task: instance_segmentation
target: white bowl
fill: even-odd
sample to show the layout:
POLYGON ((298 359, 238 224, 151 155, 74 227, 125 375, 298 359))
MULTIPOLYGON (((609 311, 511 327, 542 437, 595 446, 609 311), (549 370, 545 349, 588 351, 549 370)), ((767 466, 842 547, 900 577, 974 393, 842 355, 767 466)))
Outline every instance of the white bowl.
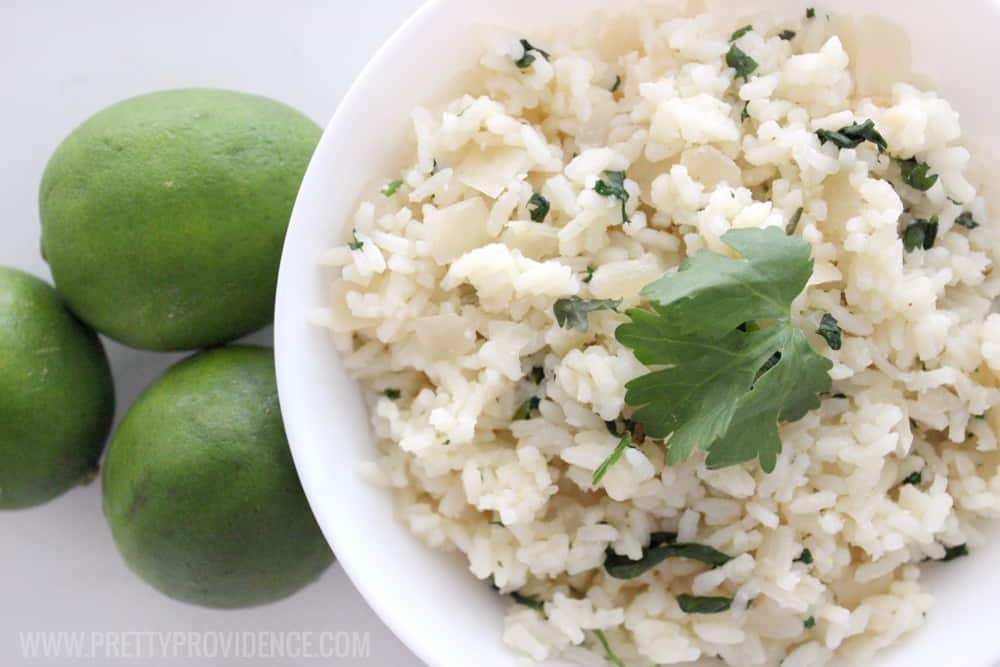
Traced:
MULTIPOLYGON (((276 311, 275 343, 282 410, 298 471, 316 517, 348 575, 377 614, 407 646, 431 667, 506 667, 517 662, 500 641, 504 603, 485 583, 475 580, 463 560, 424 548, 394 516, 389 492, 366 484, 357 474, 358 464, 373 457, 374 449, 365 408, 357 388, 344 371, 325 330, 307 324, 309 313, 325 305, 329 280, 317 264, 318 253, 342 239, 361 188, 371 179, 394 172, 407 141, 409 111, 415 106, 444 100, 453 77, 472 66, 479 54, 472 27, 480 24, 503 25, 526 33, 562 22, 581 11, 624 5, 620 0, 432 0, 414 15, 382 48, 356 81, 327 128, 306 175, 294 211, 282 259, 276 311)), ((944 5, 927 0, 839 0, 829 6, 839 12, 877 13, 898 23, 910 32, 917 71, 925 72, 962 114, 964 133, 982 145, 997 148, 996 120, 1000 115, 995 47, 1000 34, 1000 9, 993 1, 958 0, 944 5)), ((1000 659, 1000 533, 997 538, 962 561, 926 568, 925 578, 938 600, 924 627, 878 658, 877 667, 989 667, 1000 659)), ((708 0, 709 9, 745 15, 764 8, 780 16, 799 17, 806 4, 782 0, 708 0)))

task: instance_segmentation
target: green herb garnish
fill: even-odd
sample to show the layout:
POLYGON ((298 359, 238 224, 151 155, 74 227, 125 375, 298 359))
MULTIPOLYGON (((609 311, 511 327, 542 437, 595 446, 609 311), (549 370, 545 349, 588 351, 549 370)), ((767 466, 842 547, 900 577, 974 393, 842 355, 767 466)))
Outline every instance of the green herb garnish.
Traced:
POLYGON ((582 279, 582 283, 589 284, 593 280, 595 268, 588 265, 586 276, 582 279))
POLYGON ((543 223, 550 210, 550 202, 542 195, 538 193, 533 193, 529 200, 528 204, 531 220, 537 223, 543 223))
POLYGON ((813 629, 816 623, 815 617, 811 616, 805 620, 803 624, 805 629, 813 629))
POLYGON ((354 251, 361 250, 364 246, 364 242, 359 240, 356 233, 355 229, 352 233, 352 241, 348 244, 349 250, 354 251))
POLYGON ((908 185, 919 191, 927 192, 937 182, 938 176, 934 174, 930 174, 930 166, 925 162, 921 162, 914 158, 907 160, 898 160, 903 180, 908 185))
POLYGON ((677 272, 667 274, 641 291, 654 310, 629 309, 630 322, 617 327, 616 336, 644 365, 664 367, 627 383, 626 404, 638 408, 633 417, 652 438, 663 439, 670 435, 668 461, 673 464, 687 459, 696 447, 708 450, 707 466, 716 469, 759 458, 764 471, 773 471, 781 448, 777 421, 796 421, 821 404, 817 395, 830 391, 832 363, 813 350, 803 332, 791 323, 790 304, 804 288, 813 270, 810 245, 799 237, 786 235, 779 228, 732 230, 721 239, 744 256, 739 260, 704 250, 687 259, 677 272), (754 330, 738 328, 747 322, 769 323, 754 330))
POLYGON ((534 597, 523 595, 516 591, 510 594, 511 598, 518 604, 525 606, 540 612, 544 610, 544 602, 534 597))
POLYGON ((520 43, 523 49, 523 54, 521 58, 515 61, 515 65, 520 69, 526 69, 532 65, 536 60, 536 53, 540 55, 548 61, 551 55, 547 52, 530 44, 526 39, 521 39, 520 43))
POLYGON ((966 544, 959 545, 945 548, 945 556, 938 560, 941 562, 949 562, 958 558, 964 557, 969 555, 969 551, 966 544))
POLYGON ((979 223, 974 218, 971 212, 966 211, 962 213, 955 219, 955 223, 970 230, 978 227, 979 223))
POLYGON ((838 322, 834 316, 826 312, 822 317, 817 332, 827 343, 831 349, 836 351, 841 349, 842 345, 842 332, 838 322))
POLYGON ((543 381, 545 376, 544 372, 544 368, 540 367, 533 367, 531 371, 529 376, 532 381, 537 385, 538 385, 543 381))
POLYGON ((788 222, 785 229, 786 235, 794 235, 797 229, 804 211, 803 207, 799 207, 788 222))
POLYGON ((554 305, 554 314, 559 326, 568 329, 575 329, 581 333, 586 333, 589 328, 588 314, 592 312, 606 310, 617 311, 621 304, 621 300, 589 300, 574 296, 557 300, 554 305))
POLYGON ((606 550, 605 571, 613 578, 627 580, 637 578, 670 558, 681 558, 698 561, 716 567, 723 565, 730 561, 731 557, 709 546, 693 543, 677 543, 675 533, 654 533, 651 537, 650 545, 643 552, 642 558, 633 561, 626 556, 617 555, 610 547, 606 550))
POLYGON ((932 249, 937 236, 939 223, 938 217, 936 215, 929 219, 919 219, 910 224, 904 229, 902 238, 904 246, 907 252, 911 252, 919 248, 926 250, 932 249))
POLYGON ((401 187, 403 184, 403 179, 398 179, 393 181, 392 181, 383 186, 381 192, 384 196, 389 197, 393 196, 401 187))
POLYGON ((795 562, 799 562, 803 563, 807 565, 811 565, 814 561, 813 556, 811 552, 808 548, 804 548, 803 550, 797 558, 792 561, 795 562))
POLYGON ((613 652, 607 639, 603 631, 599 630, 592 630, 601 644, 605 652, 605 660, 611 663, 617 667, 625 667, 625 665, 621 659, 613 652))
POLYGON ((797 33, 794 31, 787 29, 779 33, 779 38, 785 41, 791 41, 796 37, 797 33))
POLYGON ((749 77, 758 67, 758 63, 733 43, 730 49, 726 56, 726 62, 727 66, 736 70, 736 77, 742 77, 746 83, 749 81, 749 77))
POLYGON ((715 614, 724 612, 730 609, 733 599, 726 597, 705 597, 682 594, 677 596, 677 602, 683 612, 690 614, 715 614))
POLYGON ((901 485, 919 485, 922 481, 922 471, 916 471, 907 476, 901 483, 901 485))
POLYGON ((747 25, 740 28, 733 33, 730 38, 729 42, 734 42, 747 34, 753 30, 753 25, 747 25))
POLYGON ((620 460, 628 447, 632 445, 631 433, 627 432, 621 437, 620 441, 611 454, 595 471, 592 478, 592 485, 597 486, 604 477, 610 468, 620 460))
POLYGON ((816 13, 815 8, 814 8, 809 7, 806 11, 806 18, 809 19, 814 19, 816 15, 816 13))
POLYGON ((629 195, 624 186, 624 182, 626 177, 626 173, 621 171, 604 171, 604 179, 598 180, 593 189, 600 195, 606 197, 619 199, 621 203, 621 211, 623 223, 631 222, 627 214, 626 205, 629 200, 629 195))
POLYGON ((382 393, 385 397, 391 400, 398 400, 401 396, 401 391, 398 389, 391 388, 386 390, 382 393))
POLYGON ((615 80, 613 84, 610 89, 610 92, 613 93, 617 92, 622 82, 622 79, 620 75, 616 75, 615 80))
POLYGON ((886 140, 876 129, 873 121, 869 119, 862 123, 855 123, 835 131, 821 129, 816 132, 822 145, 829 142, 842 149, 852 149, 867 141, 875 144, 880 153, 884 153, 888 146, 886 140))
POLYGON ((532 397, 524 401, 518 408, 512 417, 512 421, 517 421, 530 419, 533 411, 537 410, 540 404, 540 398, 536 397, 532 397))

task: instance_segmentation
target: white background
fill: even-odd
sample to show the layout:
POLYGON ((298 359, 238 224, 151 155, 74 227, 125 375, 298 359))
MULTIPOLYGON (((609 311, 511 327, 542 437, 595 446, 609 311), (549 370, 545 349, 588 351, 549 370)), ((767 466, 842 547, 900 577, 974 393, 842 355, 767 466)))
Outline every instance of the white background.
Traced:
MULTIPOLYGON (((47 267, 39 256, 38 183, 48 157, 64 137, 91 114, 123 98, 153 90, 197 86, 222 87, 270 96, 297 107, 324 126, 355 75, 395 28, 416 9, 422 0, 143 0, 0 0, 0 262, 49 278, 47 267)), ((324 664, 417 667, 421 664, 380 623, 336 565, 318 582, 292 598, 269 607, 222 613, 171 602, 133 576, 120 559, 102 515, 99 484, 74 490, 40 509, 0 513, 0 666, 75 664, 106 664, 104 660, 23 660, 19 632, 45 630, 96 632, 151 631, 241 631, 370 632, 371 656, 365 659, 237 660, 143 660, 142 665, 179 664, 324 664)), ((178 356, 142 353, 108 344, 118 389, 119 418, 137 394, 178 356)), ((117 660, 110 664, 138 664, 131 660, 117 660)))

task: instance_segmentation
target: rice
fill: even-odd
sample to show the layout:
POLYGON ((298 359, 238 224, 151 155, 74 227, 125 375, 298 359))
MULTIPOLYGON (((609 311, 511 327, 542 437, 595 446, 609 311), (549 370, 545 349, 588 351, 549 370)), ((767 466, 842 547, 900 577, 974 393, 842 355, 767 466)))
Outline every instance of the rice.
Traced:
POLYGON ((464 553, 473 576, 539 604, 512 604, 500 632, 513 651, 536 661, 559 655, 586 664, 605 664, 602 637, 626 665, 678 664, 716 655, 732 666, 771 665, 814 667, 839 656, 860 664, 920 625, 933 600, 920 586, 919 561, 945 558, 949 548, 980 543, 977 520, 1000 516, 997 429, 1000 424, 1000 316, 990 313, 1000 285, 993 269, 1000 239, 987 207, 985 180, 960 142, 959 115, 944 99, 914 86, 898 32, 883 26, 887 53, 872 47, 864 26, 841 16, 781 23, 760 16, 737 44, 760 65, 745 83, 725 63, 730 33, 742 23, 647 8, 634 16, 596 17, 582 29, 537 41, 550 55, 519 69, 523 36, 500 31, 489 36, 476 71, 476 87, 441 108, 413 112, 414 161, 391 196, 379 191, 397 175, 372 183, 354 217, 352 245, 328 251, 323 262, 336 270, 328 310, 319 317, 367 395, 378 459, 364 467, 366 478, 392 489, 404 524, 431 547, 464 553), (802 209, 796 232, 811 245, 816 266, 806 291, 793 303, 793 319, 833 363, 834 392, 801 421, 781 425, 782 453, 772 474, 753 463, 711 472, 698 452, 686 463, 666 465, 664 446, 651 442, 627 451, 595 488, 592 475, 618 444, 605 423, 627 416, 624 384, 647 371, 613 336, 625 315, 595 311, 587 334, 557 326, 552 305, 561 296, 621 300, 626 307, 641 305, 639 290, 700 249, 729 252, 721 237, 730 229, 784 226, 802 209), (720 568, 673 558, 630 582, 611 578, 603 568, 607 550, 636 560, 661 530, 734 557, 720 568), (815 134, 871 118, 894 154, 925 160, 940 180, 924 194, 904 184, 896 163, 868 144, 841 151, 815 134), (936 215, 941 223, 933 248, 907 253, 900 238, 901 223, 936 215), (680 593, 733 598, 730 610, 713 615, 684 613, 676 600, 680 593), (593 190, 607 170, 626 171, 627 225, 618 202, 593 190), (822 313, 833 313, 844 331, 843 347, 835 352, 814 336, 822 313), (552 207, 543 222, 532 221, 532 194, 542 194, 552 207), (980 224, 972 230, 955 223, 964 211, 980 224), (512 420, 527 401, 530 419, 512 420))

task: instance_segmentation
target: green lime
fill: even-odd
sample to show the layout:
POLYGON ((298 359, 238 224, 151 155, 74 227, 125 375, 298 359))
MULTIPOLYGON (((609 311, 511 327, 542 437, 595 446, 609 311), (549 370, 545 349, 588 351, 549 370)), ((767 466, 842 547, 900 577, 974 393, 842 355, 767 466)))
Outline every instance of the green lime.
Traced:
POLYGON ((133 347, 156 350, 184 350, 220 344, 259 329, 271 320, 281 248, 297 190, 321 132, 314 122, 288 106, 259 96, 220 90, 184 89, 149 94, 119 102, 91 117, 60 145, 45 170, 40 191, 43 253, 50 265, 57 287, 76 314, 100 332, 133 347))
POLYGON ((114 391, 108 361, 99 338, 68 311, 54 290, 41 280, 16 270, 0 267, 0 509, 17 509, 36 505, 49 500, 93 476, 110 429, 114 413, 114 391))
POLYGON ((332 554, 311 513, 294 468, 279 410, 272 351, 261 348, 236 346, 210 350, 182 361, 144 392, 125 417, 110 446, 103 477, 104 509, 119 550, 130 567, 150 584, 174 599, 215 608, 237 608, 264 604, 292 594, 320 575, 332 561, 332 554))

